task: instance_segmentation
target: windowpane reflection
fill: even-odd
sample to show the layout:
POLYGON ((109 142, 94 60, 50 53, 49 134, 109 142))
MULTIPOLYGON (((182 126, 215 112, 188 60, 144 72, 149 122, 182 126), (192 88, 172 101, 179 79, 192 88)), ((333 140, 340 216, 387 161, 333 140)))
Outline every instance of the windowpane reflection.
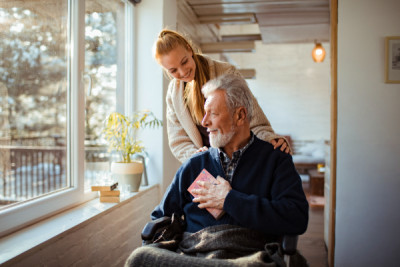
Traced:
POLYGON ((124 58, 124 45, 125 41, 124 30, 124 3, 120 1, 91 0, 86 2, 85 31, 85 79, 86 97, 85 108, 86 112, 85 117, 85 151, 86 155, 85 166, 85 190, 89 190, 91 185, 99 180, 104 180, 109 178, 109 156, 106 145, 101 135, 104 120, 109 113, 116 110, 116 93, 119 88, 123 88, 124 58))
POLYGON ((49 0, 44 3, 37 1, 0 1, 0 8, 0 155, 0 209, 7 207, 16 203, 38 197, 71 186, 66 174, 66 138, 67 86, 67 54, 66 50, 67 38, 68 8, 67 1, 55 0, 49 0))

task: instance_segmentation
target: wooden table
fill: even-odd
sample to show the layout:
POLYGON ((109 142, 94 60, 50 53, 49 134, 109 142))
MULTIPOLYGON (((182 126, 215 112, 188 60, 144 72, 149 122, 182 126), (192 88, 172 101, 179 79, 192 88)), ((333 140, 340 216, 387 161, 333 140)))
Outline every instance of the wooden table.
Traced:
POLYGON ((324 195, 324 172, 320 172, 316 169, 307 170, 310 177, 310 183, 311 195, 325 196, 324 195))

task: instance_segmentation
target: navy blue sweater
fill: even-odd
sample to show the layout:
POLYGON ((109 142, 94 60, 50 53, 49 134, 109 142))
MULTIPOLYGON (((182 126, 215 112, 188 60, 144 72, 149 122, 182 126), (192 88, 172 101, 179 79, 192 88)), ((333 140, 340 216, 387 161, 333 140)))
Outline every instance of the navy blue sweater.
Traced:
POLYGON ((219 176, 226 178, 218 154, 218 149, 212 147, 207 151, 196 154, 189 159, 180 167, 165 194, 161 202, 154 210, 151 215, 153 220, 165 216, 170 216, 174 213, 185 216, 188 232, 195 232, 209 226, 223 224, 228 224, 241 226, 264 232, 269 235, 300 234, 305 232, 308 222, 308 204, 302 186, 301 180, 294 166, 291 156, 278 149, 274 150, 272 145, 255 137, 254 142, 243 154, 234 173, 231 185, 232 189, 228 194, 224 203, 225 214, 221 219, 217 220, 205 209, 198 208, 198 203, 192 202, 194 197, 186 190, 197 177, 203 168, 207 170, 215 177, 219 176))

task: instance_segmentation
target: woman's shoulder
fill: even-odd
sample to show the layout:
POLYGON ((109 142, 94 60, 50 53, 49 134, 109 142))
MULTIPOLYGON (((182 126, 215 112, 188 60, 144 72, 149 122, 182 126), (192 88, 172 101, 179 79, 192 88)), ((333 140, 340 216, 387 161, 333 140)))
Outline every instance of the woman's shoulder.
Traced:
POLYGON ((210 69, 211 78, 214 78, 224 74, 235 74, 240 75, 239 71, 236 68, 236 67, 228 62, 224 62, 219 60, 213 59, 210 57, 206 55, 203 55, 204 58, 207 59, 208 64, 210 69))
POLYGON ((169 84, 167 92, 167 96, 170 96, 171 97, 175 95, 179 89, 181 85, 181 81, 178 80, 174 78, 174 79, 171 80, 169 84))
POLYGON ((168 90, 172 90, 174 89, 179 85, 180 81, 175 78, 174 78, 170 80, 168 88, 170 89, 168 90))
POLYGON ((231 67, 236 68, 233 65, 228 62, 226 62, 211 58, 210 56, 202 54, 202 57, 206 59, 210 67, 211 66, 215 66, 229 68, 231 67))

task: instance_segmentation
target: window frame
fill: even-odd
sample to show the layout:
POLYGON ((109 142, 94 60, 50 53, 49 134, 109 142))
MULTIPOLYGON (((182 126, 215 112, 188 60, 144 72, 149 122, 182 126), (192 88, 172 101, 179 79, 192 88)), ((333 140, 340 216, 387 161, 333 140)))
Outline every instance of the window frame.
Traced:
MULTIPOLYGON (((85 0, 68 0, 68 36, 67 47, 68 55, 67 86, 68 90, 67 105, 67 150, 66 165, 67 163, 66 175, 70 180, 70 188, 59 190, 15 205, 0 211, 0 237, 4 236, 43 219, 67 209, 76 206, 97 196, 94 192, 84 193, 85 169, 85 147, 84 143, 85 135, 85 117, 81 115, 85 113, 85 97, 84 78, 85 56, 85 27, 81 27, 85 24, 85 0)), ((124 74, 125 85, 121 93, 127 100, 123 103, 125 112, 133 110, 133 91, 134 77, 127 73, 133 73, 134 59, 133 45, 134 37, 134 6, 128 0, 115 0, 124 2, 125 8, 125 33, 126 43, 125 52, 128 53, 125 62, 126 66, 124 74)))

